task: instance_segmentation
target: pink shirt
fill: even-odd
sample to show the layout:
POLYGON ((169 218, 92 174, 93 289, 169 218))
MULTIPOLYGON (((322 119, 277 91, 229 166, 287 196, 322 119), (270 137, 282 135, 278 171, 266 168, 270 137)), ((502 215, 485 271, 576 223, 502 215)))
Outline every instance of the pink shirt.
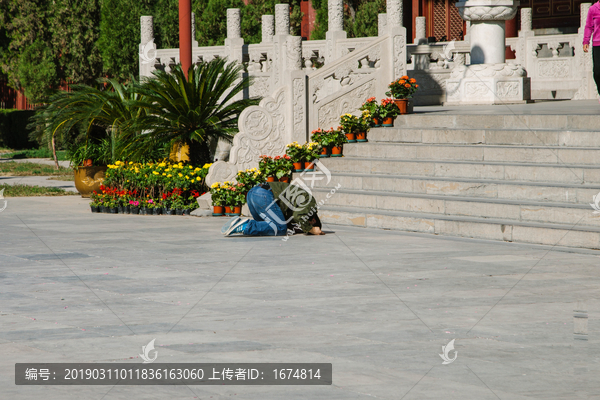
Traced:
POLYGON ((584 33, 583 44, 589 44, 590 38, 594 32, 592 46, 600 46, 600 2, 597 2, 591 6, 588 12, 584 33))

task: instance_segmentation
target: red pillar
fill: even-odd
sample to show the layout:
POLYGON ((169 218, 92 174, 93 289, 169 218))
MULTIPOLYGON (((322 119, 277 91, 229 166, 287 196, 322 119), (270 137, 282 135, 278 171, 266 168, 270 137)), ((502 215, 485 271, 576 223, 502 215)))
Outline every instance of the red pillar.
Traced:
MULTIPOLYGON (((517 37, 518 35, 517 22, 517 16, 511 20, 507 20, 505 24, 505 37, 517 37)), ((506 59, 515 59, 515 52, 511 50, 510 46, 506 46, 506 50, 505 53, 506 59)))
POLYGON ((188 70, 192 63, 192 44, 191 31, 192 33, 191 24, 191 0, 179 0, 179 40, 180 44, 179 53, 181 66, 186 77, 188 76, 188 70))

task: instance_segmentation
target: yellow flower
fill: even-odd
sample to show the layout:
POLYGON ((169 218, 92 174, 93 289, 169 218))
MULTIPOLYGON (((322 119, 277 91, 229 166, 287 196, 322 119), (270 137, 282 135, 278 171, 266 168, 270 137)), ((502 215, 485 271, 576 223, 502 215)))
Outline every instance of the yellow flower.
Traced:
POLYGON ((162 176, 166 176, 166 173, 162 173, 162 176))
POLYGON ((198 182, 202 180, 202 178, 201 177, 197 177, 196 179, 198 182))
POLYGON ((184 177, 186 178, 184 179, 189 180, 189 177, 187 176, 184 177))
POLYGON ((162 162, 157 165, 160 167, 165 167, 166 165, 166 163, 164 162, 162 162))
POLYGON ((218 188, 220 186, 220 182, 216 182, 212 184, 211 187, 212 188, 218 188))
POLYGON ((207 163, 201 168, 210 168, 212 165, 212 163, 207 163))
POLYGON ((170 174, 167 175, 168 179, 169 178, 173 176, 170 174))
POLYGON ((178 173, 179 178, 180 177, 182 177, 184 176, 180 173, 178 173))
POLYGON ((159 173, 157 171, 153 171, 154 176, 155 175, 159 175, 159 173))

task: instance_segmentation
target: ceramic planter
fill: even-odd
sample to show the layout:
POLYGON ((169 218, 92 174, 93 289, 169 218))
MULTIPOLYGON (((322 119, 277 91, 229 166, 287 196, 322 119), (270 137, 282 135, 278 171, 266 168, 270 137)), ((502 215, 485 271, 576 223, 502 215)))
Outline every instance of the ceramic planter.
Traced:
POLYGON ((272 176, 268 176, 270 177, 267 177, 267 182, 274 182, 276 181, 276 177, 272 176))
POLYGON ((225 213, 228 217, 231 213, 231 207, 229 206, 225 206, 225 213))
POLYGON ((376 127, 380 127, 381 125, 381 120, 378 118, 374 118, 373 121, 373 126, 376 127))
POLYGON ((368 141, 366 137, 367 137, 367 133, 365 132, 360 132, 356 134, 356 138, 357 142, 366 142, 368 141))
POLYGON ((286 176, 282 177, 279 180, 279 182, 283 182, 288 183, 290 182, 290 177, 286 176))
POLYGON ((219 206, 213 206, 213 216, 223 216, 224 208, 225 207, 219 206))
POLYGON ((85 167, 81 166, 76 168, 74 171, 74 181, 76 188, 82 197, 90 197, 90 195, 93 191, 100 192, 100 187, 104 180, 107 167, 105 166, 93 166, 85 167))
POLYGON ((348 141, 348 143, 356 143, 355 134, 356 133, 347 133, 345 134, 348 141))
POLYGON ((318 156, 321 158, 326 158, 330 156, 329 149, 328 147, 323 147, 321 154, 318 156))
POLYGON ((236 206, 232 207, 232 211, 231 215, 234 216, 240 216, 241 214, 241 210, 242 206, 240 205, 241 206, 236 206))
POLYGON ((309 162, 308 161, 304 163, 304 170, 307 171, 314 171, 314 163, 313 161, 309 162))
POLYGON ((295 162, 293 163, 295 171, 296 172, 303 172, 303 163, 301 162, 295 162))
POLYGON ((389 117, 383 119, 381 127, 393 127, 393 123, 394 119, 395 118, 389 117))
POLYGON ((400 115, 412 114, 413 112, 412 102, 411 99, 394 99, 394 102, 397 106, 400 111, 400 115))
POLYGON ((342 157, 343 147, 344 146, 333 146, 332 149, 331 157, 342 157))

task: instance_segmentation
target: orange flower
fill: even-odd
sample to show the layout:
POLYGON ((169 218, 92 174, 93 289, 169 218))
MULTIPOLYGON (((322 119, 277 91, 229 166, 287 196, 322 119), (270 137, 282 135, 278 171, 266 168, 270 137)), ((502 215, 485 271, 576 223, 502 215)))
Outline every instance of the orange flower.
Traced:
POLYGON ((415 88, 418 88, 419 87, 418 83, 416 86, 415 84, 415 88))
POLYGON ((398 83, 403 84, 405 84, 406 81, 404 80, 399 80, 398 83))
POLYGON ((408 84, 403 85, 407 88, 410 88, 411 86, 411 85, 407 83, 408 84))
POLYGON ((401 79, 407 80, 410 78, 407 76, 402 76, 401 79))
POLYGON ((414 84, 415 82, 416 84, 416 79, 413 78, 409 80, 409 82, 414 84))

